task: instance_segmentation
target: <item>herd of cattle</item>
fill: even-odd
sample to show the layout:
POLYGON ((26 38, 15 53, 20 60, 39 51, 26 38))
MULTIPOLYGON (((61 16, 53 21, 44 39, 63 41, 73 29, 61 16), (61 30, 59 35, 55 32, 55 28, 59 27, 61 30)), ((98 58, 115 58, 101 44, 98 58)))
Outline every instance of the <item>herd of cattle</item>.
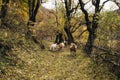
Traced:
MULTIPOLYGON (((50 51, 59 51, 64 49, 67 45, 66 41, 65 40, 64 42, 62 42, 58 44, 59 43, 54 43, 50 45, 50 51)), ((70 53, 73 55, 77 55, 76 54, 77 45, 75 43, 71 43, 67 46, 69 46, 70 53)))

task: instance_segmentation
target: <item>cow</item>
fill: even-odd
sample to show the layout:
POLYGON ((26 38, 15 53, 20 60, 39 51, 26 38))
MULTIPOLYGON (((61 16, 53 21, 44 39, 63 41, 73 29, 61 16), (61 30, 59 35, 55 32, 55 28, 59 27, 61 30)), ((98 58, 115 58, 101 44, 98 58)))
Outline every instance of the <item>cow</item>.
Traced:
POLYGON ((59 51, 65 48, 65 44, 62 42, 58 44, 56 43, 50 45, 50 51, 59 51))
POLYGON ((52 44, 50 45, 50 49, 51 51, 55 51, 59 48, 58 47, 57 43, 52 44))
POLYGON ((58 43, 58 50, 64 49, 65 47, 65 45, 62 41, 59 45, 58 43))
POLYGON ((70 43, 70 48, 69 46, 70 50, 70 53, 74 56, 76 56, 76 52, 77 46, 75 43, 70 43))

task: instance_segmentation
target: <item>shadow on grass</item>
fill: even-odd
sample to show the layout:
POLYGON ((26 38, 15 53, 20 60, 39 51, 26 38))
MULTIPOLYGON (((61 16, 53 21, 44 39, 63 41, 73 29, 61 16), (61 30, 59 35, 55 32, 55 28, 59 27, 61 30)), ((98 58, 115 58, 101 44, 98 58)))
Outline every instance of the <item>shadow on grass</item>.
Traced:
POLYGON ((16 54, 12 54, 10 53, 7 55, 0 54, 0 78, 2 74, 3 75, 6 75, 7 71, 8 73, 7 69, 11 67, 15 67, 22 68, 23 65, 24 67, 25 62, 23 61, 19 58, 18 58, 16 54))

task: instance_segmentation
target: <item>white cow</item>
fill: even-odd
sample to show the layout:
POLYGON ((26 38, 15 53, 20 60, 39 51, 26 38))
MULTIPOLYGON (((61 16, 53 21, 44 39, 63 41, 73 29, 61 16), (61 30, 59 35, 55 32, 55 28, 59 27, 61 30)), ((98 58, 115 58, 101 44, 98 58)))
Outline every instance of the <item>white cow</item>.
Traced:
POLYGON ((58 47, 57 43, 53 43, 55 44, 51 44, 50 49, 51 51, 55 51, 59 48, 58 47))

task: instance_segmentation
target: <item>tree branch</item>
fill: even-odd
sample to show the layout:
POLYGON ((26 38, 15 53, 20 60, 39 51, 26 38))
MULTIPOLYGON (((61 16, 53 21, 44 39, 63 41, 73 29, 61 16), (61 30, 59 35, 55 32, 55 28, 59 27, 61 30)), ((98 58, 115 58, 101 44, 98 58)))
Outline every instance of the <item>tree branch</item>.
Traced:
POLYGON ((89 31, 91 31, 90 24, 89 16, 87 11, 85 10, 83 1, 81 0, 79 0, 79 2, 81 9, 85 16, 85 19, 88 32, 89 31))
POLYGON ((80 26, 85 24, 87 24, 83 22, 79 22, 75 24, 72 26, 71 33, 72 31, 72 33, 76 31, 80 26), (78 26, 75 25, 79 24, 78 25, 78 26))
POLYGON ((77 10, 79 6, 79 4, 78 2, 77 6, 71 9, 70 12, 71 13, 77 10))
POLYGON ((99 10, 100 12, 102 10, 106 2, 107 4, 107 2, 111 0, 107 0, 105 1, 104 1, 99 10))
POLYGON ((35 18, 38 11, 41 4, 41 0, 37 0, 37 2, 36 6, 34 10, 34 16, 35 18))
POLYGON ((50 10, 47 11, 52 14, 56 17, 56 19, 55 24, 57 21, 57 26, 61 24, 58 22, 57 15, 56 13, 50 10))
POLYGON ((78 38, 80 38, 83 33, 87 31, 87 29, 84 30, 84 31, 79 34, 78 38))

